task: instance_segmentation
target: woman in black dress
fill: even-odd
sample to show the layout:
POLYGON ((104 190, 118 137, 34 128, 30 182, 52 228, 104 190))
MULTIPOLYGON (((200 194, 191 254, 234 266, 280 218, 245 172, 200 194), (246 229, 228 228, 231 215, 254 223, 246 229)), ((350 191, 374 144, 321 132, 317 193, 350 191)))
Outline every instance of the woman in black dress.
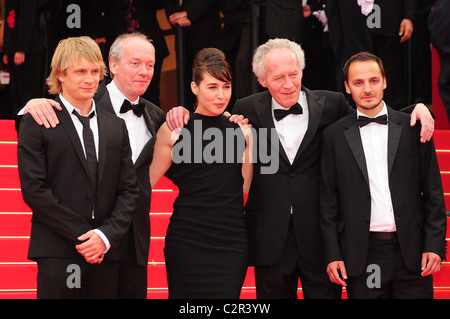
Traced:
POLYGON ((178 133, 170 131, 165 122, 158 132, 153 159, 150 169, 150 180, 153 187, 165 173, 179 188, 179 194, 174 204, 174 210, 167 231, 164 250, 169 292, 169 298, 239 298, 240 293, 247 269, 247 236, 245 227, 243 207, 243 193, 248 190, 252 176, 251 149, 251 127, 230 122, 223 114, 231 97, 231 69, 220 49, 207 48, 200 51, 194 58, 192 90, 197 97, 196 110, 185 127, 178 133))

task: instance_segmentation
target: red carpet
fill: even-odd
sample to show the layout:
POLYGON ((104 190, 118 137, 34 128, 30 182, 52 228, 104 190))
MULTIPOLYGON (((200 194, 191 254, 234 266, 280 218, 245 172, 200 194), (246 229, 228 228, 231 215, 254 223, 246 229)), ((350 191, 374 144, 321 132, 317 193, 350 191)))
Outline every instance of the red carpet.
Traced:
MULTIPOLYGON (((36 275, 37 271, 35 263, 27 259, 27 253, 31 221, 31 211, 23 201, 20 189, 17 166, 17 138, 13 121, 0 120, 0 263, 0 299, 21 298, 36 298, 36 275)), ((163 179, 154 189, 152 197, 152 204, 150 213, 152 233, 149 261, 148 282, 148 298, 159 299, 167 298, 168 295, 163 252, 165 232, 171 215, 173 202, 178 192, 175 186, 168 179, 163 179)), ((242 292, 242 298, 255 298, 253 274, 251 267, 242 292)))
MULTIPOLYGON (((0 299, 23 298, 36 298, 36 264, 26 258, 29 238, 31 211, 24 203, 21 195, 17 169, 17 139, 15 129, 12 121, 0 120, 0 260, 0 299)), ((169 181, 165 179, 158 184, 153 193, 150 213, 152 232, 151 244, 148 268, 148 298, 157 299, 167 298, 167 286, 163 250, 165 233, 171 213, 173 201, 177 195, 177 188, 169 181)), ((450 209, 450 131, 439 130, 435 132, 435 139, 444 187, 447 209, 450 209)), ((444 262, 440 273, 434 276, 435 298, 450 298, 450 263, 444 262)), ((253 271, 250 267, 241 294, 241 298, 252 299, 256 297, 253 271)), ((300 287, 298 296, 302 299, 302 292, 300 287)), ((450 238, 450 233, 446 236, 450 238)))

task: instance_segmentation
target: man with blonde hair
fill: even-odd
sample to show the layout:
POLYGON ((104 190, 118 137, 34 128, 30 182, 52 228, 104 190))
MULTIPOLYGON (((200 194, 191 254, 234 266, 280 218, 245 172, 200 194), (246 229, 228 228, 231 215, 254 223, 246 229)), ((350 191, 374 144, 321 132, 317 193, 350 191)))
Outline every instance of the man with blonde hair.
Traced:
POLYGON ((117 298, 118 272, 120 262, 124 257, 125 245, 122 240, 127 233, 135 211, 138 192, 136 175, 131 158, 131 150, 125 123, 120 119, 96 107, 93 97, 106 71, 99 48, 89 36, 62 40, 56 49, 51 64, 51 74, 47 80, 51 93, 59 94, 56 100, 62 108, 56 115, 61 124, 49 130, 37 124, 30 114, 25 114, 21 121, 18 143, 18 162, 23 198, 33 212, 28 258, 35 261, 38 267, 37 282, 37 298, 117 298))
MULTIPOLYGON (((130 230, 125 239, 127 244, 126 255, 119 269, 120 282, 117 289, 119 298, 145 299, 147 295, 147 269, 149 256, 150 234, 150 220, 149 215, 151 196, 151 187, 149 181, 149 167, 152 160, 156 133, 159 128, 165 120, 165 115, 162 109, 141 97, 146 91, 153 77, 155 60, 155 49, 151 42, 144 34, 133 32, 118 36, 110 48, 109 57, 109 63, 110 75, 113 79, 110 83, 102 82, 94 96, 94 100, 99 108, 124 119, 129 135, 132 152, 132 158, 137 175, 140 194, 130 230)), ((53 107, 60 111, 61 107, 57 101, 45 99, 35 99, 28 102, 25 111, 30 113, 38 123, 43 124, 48 128, 56 126, 58 122, 53 107)))

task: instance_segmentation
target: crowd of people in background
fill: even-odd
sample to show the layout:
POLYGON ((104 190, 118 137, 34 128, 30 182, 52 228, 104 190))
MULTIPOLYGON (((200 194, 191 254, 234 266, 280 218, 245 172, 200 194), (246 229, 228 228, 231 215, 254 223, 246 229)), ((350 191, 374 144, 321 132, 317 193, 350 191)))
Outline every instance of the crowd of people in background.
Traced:
POLYGON ((270 38, 286 38, 301 44, 308 62, 304 71, 304 83, 308 88, 334 90, 345 93, 342 76, 343 63, 355 52, 366 51, 379 55, 386 64, 388 85, 385 98, 396 110, 409 103, 418 102, 431 105, 431 64, 430 35, 428 21, 435 0, 393 1, 380 0, 358 1, 319 0, 288 1, 262 0, 209 1, 201 0, 185 0, 179 7, 179 1, 171 0, 146 1, 140 0, 87 1, 51 0, 32 1, 6 0, 3 10, 3 40, 1 69, 10 72, 10 83, 1 87, 1 118, 9 118, 31 98, 48 96, 45 79, 49 72, 49 61, 59 41, 68 37, 87 35, 94 39, 100 47, 107 65, 109 47, 116 37, 125 32, 140 31, 152 39, 156 52, 156 61, 154 77, 144 97, 160 107, 160 82, 162 63, 169 53, 165 36, 175 33, 173 29, 162 30, 157 18, 157 11, 164 10, 171 26, 180 25, 184 30, 183 48, 175 48, 177 52, 182 52, 184 61, 184 103, 191 111, 196 99, 189 88, 192 77, 192 63, 195 53, 206 47, 217 47, 225 53, 232 67, 234 77, 232 102, 262 89, 258 84, 251 71, 251 58, 255 47, 270 38))

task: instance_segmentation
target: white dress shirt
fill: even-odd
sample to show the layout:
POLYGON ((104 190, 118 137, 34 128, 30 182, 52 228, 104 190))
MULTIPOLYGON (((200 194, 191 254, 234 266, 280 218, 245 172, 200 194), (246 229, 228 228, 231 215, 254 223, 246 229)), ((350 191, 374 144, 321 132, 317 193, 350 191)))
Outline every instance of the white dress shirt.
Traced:
MULTIPOLYGON (((109 93, 112 105, 117 116, 121 117, 125 121, 129 136, 130 144, 132 152, 132 157, 133 163, 135 163, 139 155, 144 147, 147 143, 152 137, 152 135, 147 126, 145 122, 144 116, 138 117, 134 114, 132 109, 125 113, 120 113, 120 109, 123 103, 126 98, 124 94, 118 89, 113 80, 113 81, 106 86, 109 93)), ((139 103, 139 98, 135 101, 130 101, 132 105, 139 103)))
MULTIPOLYGON (((371 195, 371 206, 370 231, 379 232, 392 232, 396 231, 391 194, 389 186, 388 165, 388 125, 382 125, 375 123, 372 123, 360 128, 360 132, 366 161, 371 195)), ((385 103, 383 108, 376 117, 382 115, 387 114, 387 109, 385 103)), ((357 111, 357 115, 365 115, 357 111)))
MULTIPOLYGON (((76 108, 72 105, 64 98, 62 94, 60 94, 59 97, 68 111, 71 117, 76 130, 80 138, 83 150, 86 156, 85 148, 84 143, 82 131, 83 131, 83 126, 79 119, 72 113, 74 109, 78 114, 82 115, 79 109, 76 108)), ((97 159, 98 161, 99 139, 97 115, 96 112, 89 122, 90 127, 93 133, 97 159)), ((92 100, 92 107, 90 111, 87 116, 89 116, 96 109, 94 100, 92 100)))
MULTIPOLYGON (((86 156, 83 137, 83 126, 79 119, 73 113, 73 109, 81 115, 80 110, 76 108, 72 105, 64 98, 62 94, 60 94, 59 97, 63 103, 62 107, 66 107, 66 108, 70 115, 81 142, 83 150, 86 156)), ((96 112, 95 115, 89 120, 90 127, 93 133, 96 152, 98 160, 99 140, 98 123, 97 116, 96 112)), ((103 241, 106 247, 105 254, 109 250, 111 246, 109 241, 102 231, 96 229, 92 230, 97 233, 103 241)), ((89 113, 90 114, 96 110, 94 99, 92 101, 92 107, 89 113)), ((95 213, 93 210, 92 215, 92 219, 95 219, 95 213)))
POLYGON ((298 103, 299 103, 303 110, 303 114, 290 114, 279 121, 275 119, 273 110, 278 109, 286 110, 287 109, 281 106, 272 98, 272 114, 276 129, 281 143, 286 153, 291 164, 292 164, 301 143, 307 130, 309 114, 308 105, 305 92, 301 91, 298 103))
MULTIPOLYGON (((278 136, 290 162, 292 164, 308 127, 309 111, 305 92, 301 91, 298 102, 302 108, 303 112, 302 114, 290 114, 278 121, 274 118, 274 109, 280 109, 285 110, 287 109, 281 106, 272 98, 272 116, 278 136)), ((293 213, 292 206, 291 208, 291 214, 293 213)))

